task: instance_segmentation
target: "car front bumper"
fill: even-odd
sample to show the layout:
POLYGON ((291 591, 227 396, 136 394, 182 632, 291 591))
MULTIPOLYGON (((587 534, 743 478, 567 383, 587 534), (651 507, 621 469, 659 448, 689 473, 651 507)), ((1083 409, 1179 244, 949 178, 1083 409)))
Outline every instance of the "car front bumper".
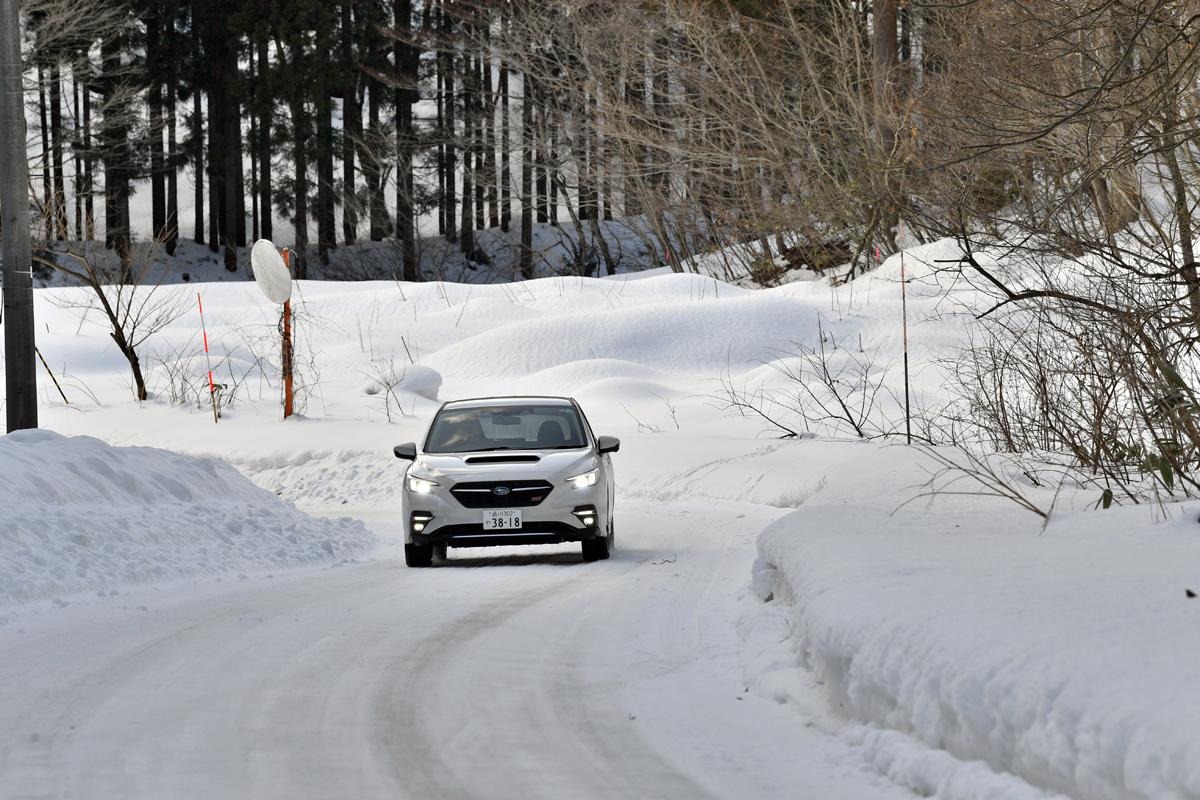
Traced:
POLYGON ((558 486, 538 505, 520 507, 523 527, 519 530, 485 530, 483 526, 484 508, 467 508, 444 489, 425 494, 405 490, 405 525, 406 541, 419 544, 443 544, 453 547, 476 547, 577 542, 602 536, 607 529, 607 510, 601 486, 578 489, 567 486, 558 486), (414 519, 421 521, 430 516, 419 531, 414 530, 414 519), (592 526, 585 525, 582 520, 590 515, 595 522, 592 526))

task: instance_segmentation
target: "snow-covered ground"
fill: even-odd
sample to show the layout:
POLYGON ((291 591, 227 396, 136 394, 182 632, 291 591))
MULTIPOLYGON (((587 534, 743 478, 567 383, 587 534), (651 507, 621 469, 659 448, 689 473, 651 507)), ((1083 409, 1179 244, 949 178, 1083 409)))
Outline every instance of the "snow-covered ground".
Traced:
MULTIPOLYGON (((145 585, 61 586, 49 595, 67 608, 6 607, 0 649, 0 796, 177 797, 913 797, 1199 797, 1200 730, 1186 718, 1199 699, 1185 677, 1199 654, 1187 576, 1200 541, 1175 508, 1086 512, 1095 496, 1026 488, 1055 513, 1049 525, 1015 505, 971 496, 917 501, 930 462, 916 449, 833 438, 835 425, 785 408, 806 348, 824 347, 833 364, 865 363, 883 383, 873 424, 893 427, 902 404, 898 258, 869 277, 840 288, 819 280, 754 291, 693 274, 649 273, 605 279, 549 278, 513 285, 302 282, 296 291, 301 416, 282 422, 279 411, 277 314, 248 282, 160 288, 189 304, 202 293, 214 368, 227 405, 213 424, 197 313, 189 309, 143 348, 152 400, 134 403, 125 365, 77 288, 38 291, 38 343, 72 403, 67 407, 45 381, 41 421, 56 432, 187 453, 161 468, 190 474, 219 456, 268 492, 255 494, 218 469, 231 489, 192 490, 213 517, 197 516, 195 547, 211 546, 226 512, 253 497, 315 533, 295 549, 246 567, 193 555, 197 569, 145 585), (407 571, 399 561, 398 467, 391 445, 417 438, 443 399, 536 391, 577 396, 598 432, 621 436, 616 557, 583 565, 574 547, 453 552, 449 568, 407 571), (302 566, 326 519, 361 520, 382 545, 358 564, 302 566), (758 399, 775 422, 729 409, 728 386, 758 399), (802 435, 781 440, 778 422, 802 435)), ((948 392, 938 357, 962 344, 980 295, 936 277, 933 261, 955 254, 944 242, 908 253, 914 407, 934 410, 948 392)), ((34 435, 0 445, 88 450, 101 444, 34 435)), ((353 527, 337 527, 354 556, 366 536, 353 527)), ((48 526, 35 534, 59 544, 73 533, 48 526)), ((68 549, 38 551, 69 572, 68 549)))

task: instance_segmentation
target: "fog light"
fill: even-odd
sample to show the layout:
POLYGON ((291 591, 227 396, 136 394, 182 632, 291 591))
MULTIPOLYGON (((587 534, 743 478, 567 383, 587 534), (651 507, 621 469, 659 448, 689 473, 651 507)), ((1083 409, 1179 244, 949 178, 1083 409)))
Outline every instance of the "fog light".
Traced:
POLYGON ((422 533, 430 522, 434 519, 433 515, 427 512, 413 512, 410 517, 410 528, 413 533, 422 533))
POLYGON ((589 528, 593 528, 597 526, 597 512, 594 506, 581 506, 574 509, 572 513, 576 516, 585 527, 589 528))

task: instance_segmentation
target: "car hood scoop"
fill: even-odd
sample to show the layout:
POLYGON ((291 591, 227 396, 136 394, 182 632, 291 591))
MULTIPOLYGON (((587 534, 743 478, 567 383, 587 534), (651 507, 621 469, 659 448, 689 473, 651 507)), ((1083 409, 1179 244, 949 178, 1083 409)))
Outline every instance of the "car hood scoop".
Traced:
POLYGON ((518 463, 535 463, 541 461, 541 456, 538 455, 499 454, 495 455, 482 455, 466 457, 464 460, 466 464, 518 463))

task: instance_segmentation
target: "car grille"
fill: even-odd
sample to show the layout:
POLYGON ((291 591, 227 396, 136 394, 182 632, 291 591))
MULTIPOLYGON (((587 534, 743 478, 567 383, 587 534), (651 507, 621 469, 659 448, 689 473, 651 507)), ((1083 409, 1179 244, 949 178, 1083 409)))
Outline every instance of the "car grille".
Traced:
POLYGON ((539 505, 552 490, 552 485, 544 480, 518 480, 512 481, 471 482, 457 484, 450 489, 451 494, 466 508, 511 508, 530 507, 539 505))

